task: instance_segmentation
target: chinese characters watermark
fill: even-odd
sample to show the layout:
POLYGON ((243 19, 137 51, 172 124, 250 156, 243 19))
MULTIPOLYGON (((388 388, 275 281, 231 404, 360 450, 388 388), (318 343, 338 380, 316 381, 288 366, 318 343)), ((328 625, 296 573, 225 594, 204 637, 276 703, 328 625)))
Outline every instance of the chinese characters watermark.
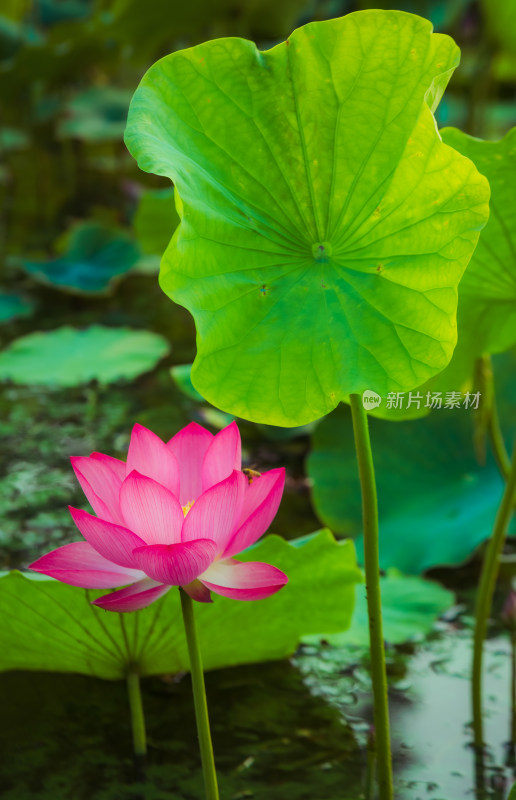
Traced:
MULTIPOLYGON (((385 399, 385 409, 392 409, 407 410, 411 408, 447 409, 462 408, 475 410, 479 408, 481 393, 453 391, 448 392, 430 391, 423 393, 417 391, 411 392, 390 392, 385 399)), ((380 406, 383 402, 383 398, 372 390, 366 390, 362 397, 364 409, 371 410, 380 406)))

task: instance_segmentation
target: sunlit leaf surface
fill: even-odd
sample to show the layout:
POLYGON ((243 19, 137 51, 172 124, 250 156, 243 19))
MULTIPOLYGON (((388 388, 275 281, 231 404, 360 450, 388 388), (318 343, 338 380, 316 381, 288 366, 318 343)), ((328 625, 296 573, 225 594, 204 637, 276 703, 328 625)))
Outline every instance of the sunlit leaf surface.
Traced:
POLYGON ((132 100, 125 140, 142 169, 171 177, 182 203, 182 221, 162 262, 162 286, 172 299, 188 308, 196 318, 198 352, 192 374, 193 384, 209 402, 241 417, 279 425, 299 425, 328 413, 348 393, 371 388, 381 394, 416 387, 447 364, 455 344, 456 287, 487 217, 488 186, 469 160, 441 143, 432 114, 458 61, 458 49, 448 36, 432 35, 430 22, 401 12, 366 11, 331 21, 306 25, 274 49, 260 53, 250 41, 221 39, 167 56, 149 70, 132 100))

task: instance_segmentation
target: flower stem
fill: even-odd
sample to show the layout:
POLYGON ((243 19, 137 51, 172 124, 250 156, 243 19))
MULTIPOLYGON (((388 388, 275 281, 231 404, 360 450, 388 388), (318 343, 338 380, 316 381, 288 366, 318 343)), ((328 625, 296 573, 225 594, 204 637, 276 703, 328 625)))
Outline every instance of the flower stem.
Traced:
POLYGON ((145 757, 147 749, 146 744, 146 736, 145 723, 140 686, 140 678, 138 672, 132 670, 127 673, 127 682, 133 737, 133 747, 136 758, 141 760, 145 757))
POLYGON ((487 633, 488 621, 499 568, 499 561, 516 498, 516 443, 515 445, 503 497, 497 513, 492 535, 488 543, 485 553, 479 588, 476 601, 473 658, 472 665, 472 700, 474 745, 479 751, 483 745, 482 696, 482 677, 483 643, 487 633))
POLYGON ((362 496, 362 505, 364 548, 364 558, 369 624, 371 669, 374 705, 374 718, 379 795, 380 800, 393 800, 393 788, 386 672, 382 622, 381 599, 379 575, 379 544, 377 496, 373 461, 366 413, 359 395, 351 393, 350 402, 362 496))
POLYGON ((180 588, 180 594, 183 618, 188 647, 190 663, 195 712, 205 788, 207 800, 219 800, 219 796, 210 729, 201 654, 196 629, 193 606, 193 602, 189 595, 180 588))

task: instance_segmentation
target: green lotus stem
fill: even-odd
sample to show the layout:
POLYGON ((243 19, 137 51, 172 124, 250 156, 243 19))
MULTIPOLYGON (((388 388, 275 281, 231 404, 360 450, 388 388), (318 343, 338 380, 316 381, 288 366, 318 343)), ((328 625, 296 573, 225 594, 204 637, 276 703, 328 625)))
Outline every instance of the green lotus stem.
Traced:
POLYGON ((483 645, 487 632, 488 623, 499 566, 499 561, 516 498, 516 444, 515 444, 511 463, 503 496, 497 514, 492 535, 486 548, 477 598, 475 614, 474 645, 472 667, 472 703, 474 744, 478 751, 483 748, 482 691, 482 677, 483 645))
POLYGON ((364 548, 364 559, 369 623, 371 670, 374 705, 374 718, 379 800, 393 800, 393 789, 387 685, 383 634, 379 566, 379 541, 377 495, 373 461, 366 413, 360 395, 350 394, 350 402, 362 496, 362 505, 364 548))
POLYGON ((147 751, 145 723, 141 693, 139 674, 136 671, 132 670, 127 673, 127 682, 132 728, 134 753, 137 759, 141 759, 145 757, 147 751))
POLYGON ((219 800, 219 796, 209 721, 201 654, 196 629, 193 606, 193 602, 189 595, 180 588, 179 591, 181 599, 182 612, 188 647, 197 729, 200 748, 205 790, 207 800, 219 800))
POLYGON ((498 412, 495 400, 493 399, 493 403, 489 420, 489 433, 495 459, 499 470, 504 479, 507 480, 509 475, 511 466, 509 456, 506 449, 505 444, 500 426, 498 412))

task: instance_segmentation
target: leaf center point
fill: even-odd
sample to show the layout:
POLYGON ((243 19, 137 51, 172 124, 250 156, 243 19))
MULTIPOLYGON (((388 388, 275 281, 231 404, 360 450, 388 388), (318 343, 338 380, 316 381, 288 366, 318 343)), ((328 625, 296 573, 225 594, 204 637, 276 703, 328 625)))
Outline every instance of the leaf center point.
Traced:
POLYGON ((331 256, 333 251, 331 243, 325 241, 323 242, 317 242, 312 245, 312 253, 315 260, 319 262, 324 262, 328 261, 331 256))

